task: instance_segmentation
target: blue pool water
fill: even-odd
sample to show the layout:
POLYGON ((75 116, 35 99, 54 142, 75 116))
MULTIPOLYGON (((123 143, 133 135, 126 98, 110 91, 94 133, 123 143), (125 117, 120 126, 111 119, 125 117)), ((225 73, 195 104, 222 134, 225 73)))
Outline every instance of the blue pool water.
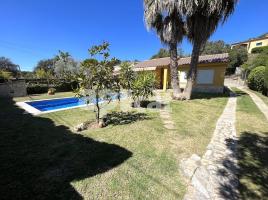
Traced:
MULTIPOLYGON (((82 98, 77 98, 74 97, 70 98, 66 98, 47 100, 36 101, 30 102, 26 102, 26 103, 40 111, 44 112, 45 111, 51 111, 61 109, 70 108, 79 106, 86 105, 86 100, 82 98)), ((91 100, 90 104, 91 103, 95 102, 97 100, 91 100)), ((116 95, 112 97, 113 100, 116 99, 116 95)), ((102 100, 101 100, 100 103, 104 101, 102 100)))

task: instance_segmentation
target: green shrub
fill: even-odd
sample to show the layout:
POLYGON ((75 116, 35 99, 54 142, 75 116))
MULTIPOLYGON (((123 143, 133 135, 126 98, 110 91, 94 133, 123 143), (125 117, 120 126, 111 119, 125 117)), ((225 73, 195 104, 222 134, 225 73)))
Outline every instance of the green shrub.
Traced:
POLYGON ((7 71, 3 70, 0 70, 0 79, 7 80, 11 78, 12 78, 12 72, 7 71))
POLYGON ((265 75, 265 66, 260 66, 255 68, 250 72, 250 73, 248 77, 248 85, 250 89, 262 92, 266 91, 265 90, 265 83, 264 79, 265 75))
POLYGON ((49 88, 48 91, 48 95, 54 95, 56 93, 56 89, 54 88, 49 88))
POLYGON ((252 54, 256 54, 263 53, 268 54, 268 46, 263 46, 265 47, 257 47, 253 48, 251 52, 252 54))
POLYGON ((241 47, 239 48, 235 48, 231 49, 228 53, 229 53, 229 64, 227 69, 226 70, 226 74, 229 75, 234 74, 236 70, 237 67, 239 67, 248 60, 248 53, 246 49, 241 47))
POLYGON ((43 83, 29 83, 27 87, 27 93, 30 94, 38 94, 47 93, 49 88, 55 88, 57 92, 65 92, 74 91, 72 90, 78 87, 78 86, 77 82, 73 81, 75 82, 60 82, 48 85, 49 84, 43 83))
POLYGON ((72 90, 78 87, 78 83, 74 81, 72 82, 62 82, 55 85, 54 88, 56 88, 57 92, 65 92, 74 91, 72 90))
POLYGON ((27 88, 27 94, 40 94, 45 93, 49 90, 48 89, 47 85, 35 84, 37 85, 28 85, 27 88))
POLYGON ((32 85, 28 85, 27 88, 27 94, 38 94, 47 93, 48 91, 48 86, 43 84, 30 84, 32 85))
POLYGON ((156 83, 155 74, 150 72, 139 72, 136 78, 131 85, 132 85, 132 98, 136 105, 137 106, 139 106, 141 101, 147 100, 150 96, 153 96, 153 92, 156 83))
POLYGON ((264 79, 265 85, 265 89, 264 94, 268 96, 268 64, 265 69, 264 79))

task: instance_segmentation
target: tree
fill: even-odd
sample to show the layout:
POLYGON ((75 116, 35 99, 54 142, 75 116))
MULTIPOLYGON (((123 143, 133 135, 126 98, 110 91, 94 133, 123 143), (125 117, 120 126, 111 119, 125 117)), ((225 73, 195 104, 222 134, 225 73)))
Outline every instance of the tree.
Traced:
MULTIPOLYGON (((160 48, 160 49, 157 54, 153 55, 151 58, 151 59, 162 58, 166 57, 170 57, 170 53, 169 50, 168 50, 164 48, 160 48)), ((178 48, 177 51, 178 56, 180 57, 184 57, 184 53, 182 49, 180 48, 178 48)))
POLYGON ((12 79, 12 73, 4 70, 0 70, 0 79, 6 80, 5 81, 10 79, 11 77, 12 79))
POLYGON ((242 66, 243 70, 247 71, 248 72, 247 74, 252 70, 257 67, 260 66, 268 66, 268 54, 264 53, 259 53, 261 54, 251 54, 248 59, 247 62, 245 62, 242 66))
POLYGON ((203 55, 214 54, 218 54, 225 53, 229 52, 231 48, 230 49, 230 45, 225 43, 224 41, 220 40, 216 41, 208 41, 205 45, 204 49, 201 54, 203 55))
POLYGON ((81 63, 81 72, 77 78, 80 87, 77 95, 89 98, 94 98, 90 101, 88 98, 87 103, 92 101, 96 107, 96 120, 98 124, 100 121, 100 100, 108 100, 108 104, 111 100, 111 88, 113 88, 113 64, 112 66, 113 59, 109 59, 110 56, 109 51, 109 43, 105 42, 101 45, 95 46, 88 50, 92 58, 86 60, 81 63), (96 60, 96 56, 101 57, 100 60, 96 60))
POLYGON ((77 62, 72 58, 71 57, 65 58, 60 57, 55 63, 54 70, 54 72, 57 78, 60 78, 68 80, 72 80, 75 75, 79 72, 80 65, 81 64, 77 62))
POLYGON ((224 23, 233 12, 237 2, 237 0, 197 0, 195 1, 184 1, 185 5, 184 11, 185 15, 187 31, 187 36, 190 41, 193 45, 192 55, 191 59, 190 68, 187 78, 187 82, 186 87, 183 93, 179 99, 191 99, 192 89, 197 77, 197 66, 201 50, 204 46, 209 38, 214 33, 218 26, 220 22, 224 23))
POLYGON ((21 76, 26 79, 31 79, 35 78, 35 73, 34 72, 26 71, 21 71, 21 76))
POLYGON ((70 52, 66 52, 59 50, 59 54, 55 56, 54 60, 57 61, 61 60, 66 61, 67 61, 69 57, 70 57, 72 56, 68 53, 70 52))
POLYGON ((12 76, 16 76, 18 74, 19 70, 19 65, 14 64, 9 58, 4 57, 0 57, 0 69, 1 71, 10 72, 12 73, 12 76))
POLYGON ((37 69, 35 72, 37 78, 42 79, 46 79, 47 83, 47 86, 49 89, 50 85, 50 79, 54 78, 53 77, 53 76, 50 70, 46 71, 45 70, 45 69, 40 68, 42 69, 37 69))
POLYGON ((54 66, 55 60, 53 59, 44 59, 39 61, 34 69, 34 72, 37 72, 38 70, 42 70, 51 74, 54 75, 54 66))
POLYGON ((132 68, 132 64, 128 62, 123 62, 122 64, 121 62, 120 69, 120 73, 119 78, 121 82, 123 88, 128 90, 129 95, 130 93, 130 91, 132 87, 132 84, 135 78, 136 74, 133 70, 132 68))
POLYGON ((178 64, 177 45, 182 41, 185 30, 184 29, 184 25, 182 13, 182 4, 171 0, 167 1, 155 0, 144 0, 145 12, 144 10, 146 24, 149 29, 154 29, 158 35, 160 39, 164 44, 168 45, 170 52, 170 69, 171 85, 173 89, 173 96, 178 97, 181 92, 179 87, 178 64))
POLYGON ((166 57, 170 57, 170 53, 167 49, 161 48, 160 49, 156 54, 151 57, 151 59, 162 58, 166 57))
POLYGON ((238 48, 234 48, 230 50, 229 51, 229 61, 230 61, 226 72, 227 74, 231 74, 235 73, 236 68, 241 66, 243 64, 248 60, 248 53, 246 49, 242 47, 238 48))

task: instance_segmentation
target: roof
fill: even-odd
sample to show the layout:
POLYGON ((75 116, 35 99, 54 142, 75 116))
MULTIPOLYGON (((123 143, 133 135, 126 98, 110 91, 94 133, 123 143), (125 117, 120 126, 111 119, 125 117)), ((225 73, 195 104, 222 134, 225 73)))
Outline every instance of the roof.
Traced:
POLYGON ((231 45, 236 45, 250 42, 255 41, 266 39, 268 39, 268 34, 263 35, 265 36, 259 38, 255 38, 249 39, 245 41, 234 43, 231 45))
MULTIPOLYGON (((152 70, 153 70, 157 67, 167 66, 170 65, 170 57, 164 57, 166 58, 161 58, 149 60, 141 62, 140 62, 134 66, 137 71, 150 68, 152 70)), ((222 53, 224 54, 205 55, 203 55, 199 56, 199 64, 212 63, 224 63, 228 62, 229 58, 229 57, 228 53, 222 53)), ((191 61, 191 57, 187 57, 183 58, 178 58, 178 65, 189 65, 191 61)))

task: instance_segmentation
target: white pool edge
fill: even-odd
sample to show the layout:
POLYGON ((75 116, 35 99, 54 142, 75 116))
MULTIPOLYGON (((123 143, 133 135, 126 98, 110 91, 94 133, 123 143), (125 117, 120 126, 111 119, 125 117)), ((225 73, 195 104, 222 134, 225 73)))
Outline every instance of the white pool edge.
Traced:
POLYGON ((23 109, 28 113, 34 115, 38 115, 42 113, 41 111, 31 106, 25 102, 17 102, 16 105, 23 109))
MULTIPOLYGON (((66 108, 62 108, 48 111, 41 111, 28 104, 30 102, 40 101, 51 100, 62 99, 71 98, 73 97, 66 97, 64 98, 59 98, 45 99, 29 101, 17 102, 16 105, 23 109, 28 113, 36 116, 37 115, 45 114, 49 113, 53 113, 54 112, 68 110, 78 108, 89 106, 95 105, 93 103, 89 104, 87 104, 76 106, 66 108)), ((117 99, 113 100, 110 102, 118 101, 116 100, 117 99)), ((104 103, 105 101, 104 102, 100 102, 100 104, 104 103)), ((121 99, 127 99, 125 98, 127 97, 123 98, 121 99)))

